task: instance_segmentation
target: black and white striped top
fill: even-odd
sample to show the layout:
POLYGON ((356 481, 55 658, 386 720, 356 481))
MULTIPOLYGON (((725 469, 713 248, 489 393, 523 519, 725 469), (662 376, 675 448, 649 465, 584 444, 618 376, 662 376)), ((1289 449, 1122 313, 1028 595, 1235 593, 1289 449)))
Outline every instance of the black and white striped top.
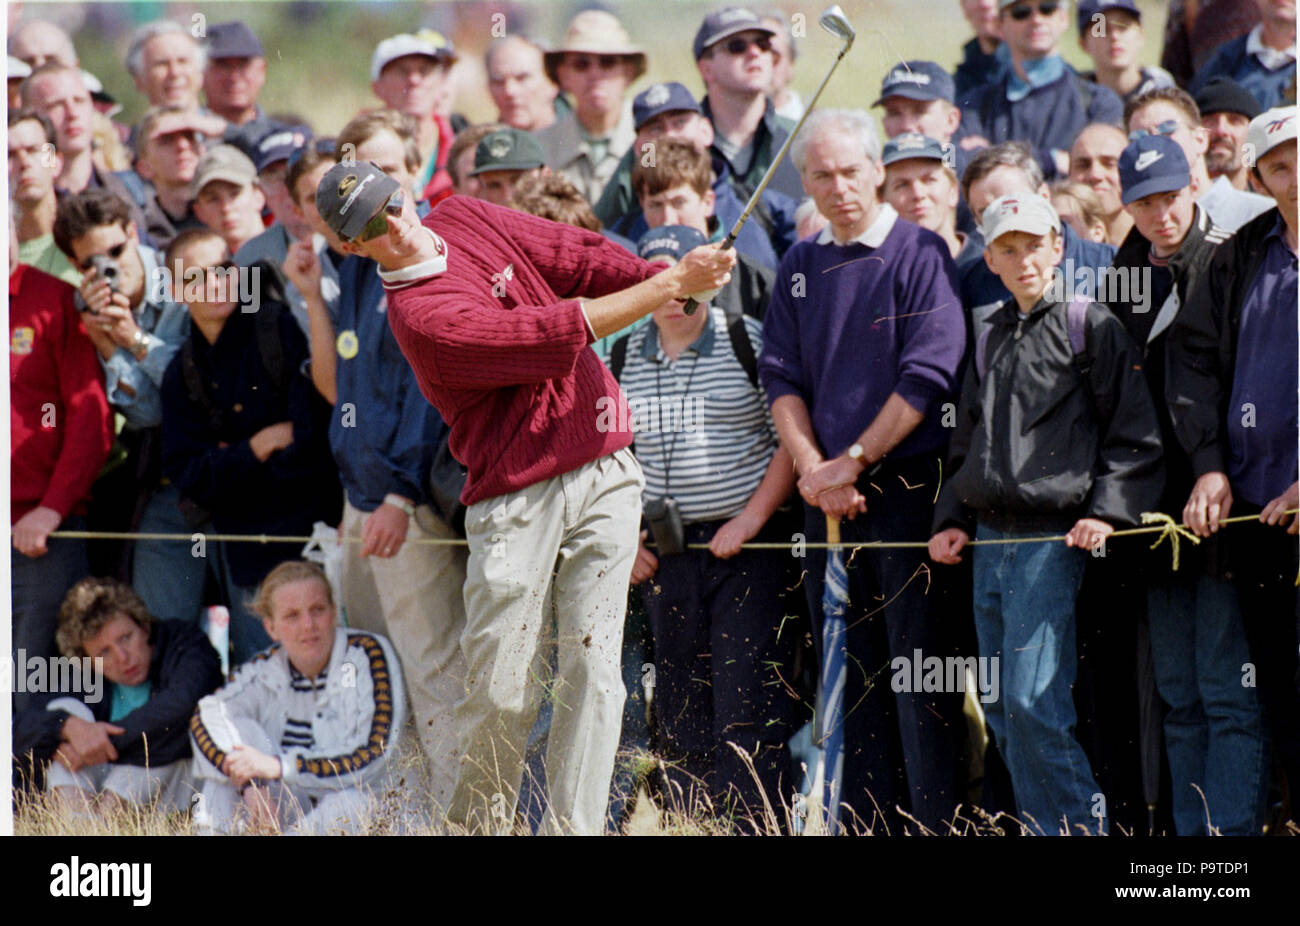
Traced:
MULTIPOLYGON (((672 361, 661 348, 656 324, 646 324, 631 335, 620 381, 631 407, 635 454, 645 474, 645 498, 675 498, 685 523, 732 518, 740 513, 759 485, 777 447, 777 437, 764 395, 754 386, 733 351, 726 327, 728 318, 720 308, 709 307, 710 320, 697 340, 672 361)), ((761 352, 761 323, 746 316, 743 321, 757 357, 761 352)))

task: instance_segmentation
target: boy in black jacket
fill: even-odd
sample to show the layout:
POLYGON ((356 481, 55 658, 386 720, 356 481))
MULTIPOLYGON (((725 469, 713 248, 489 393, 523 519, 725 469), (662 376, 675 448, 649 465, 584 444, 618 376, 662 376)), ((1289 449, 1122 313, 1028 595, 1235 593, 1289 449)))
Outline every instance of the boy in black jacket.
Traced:
POLYGON ((84 578, 69 591, 60 609, 57 628, 58 650, 68 659, 102 660, 102 677, 78 691, 47 691, 14 718, 13 748, 24 777, 35 787, 45 766, 49 789, 60 799, 95 799, 100 808, 111 812, 119 802, 144 804, 156 799, 162 808, 187 810, 192 793, 189 720, 200 698, 214 691, 222 683, 218 656, 200 630, 187 620, 155 621, 132 588, 114 579, 84 578))
MULTIPOLYGON (((1226 546, 1213 538, 1199 545, 1182 544, 1179 569, 1175 572, 1167 548, 1134 538, 1133 559, 1145 589, 1156 687, 1169 708, 1163 723, 1171 775, 1174 824, 1178 835, 1205 835, 1208 824, 1223 835, 1250 835, 1259 833, 1267 773, 1267 753, 1258 694, 1254 687, 1242 684, 1242 665, 1251 660, 1236 587, 1224 574, 1226 546)), ((1107 304, 1143 351, 1146 375, 1160 423, 1168 479, 1159 510, 1178 519, 1193 489, 1192 462, 1175 437, 1164 388, 1169 333, 1198 285, 1214 252, 1232 234, 1214 224, 1192 194, 1190 166, 1180 145, 1165 135, 1148 135, 1129 144, 1119 159, 1123 206, 1136 222, 1116 256, 1114 266, 1132 284, 1124 288, 1110 285, 1107 304), (1118 298, 1121 293, 1144 292, 1144 300, 1118 298), (1131 285, 1145 277, 1145 286, 1131 285)))
MULTIPOLYGON (((211 513, 212 525, 220 533, 310 536, 315 520, 338 524, 341 495, 337 471, 327 442, 329 408, 307 375, 309 352, 305 337, 285 305, 259 289, 260 269, 235 267, 223 239, 206 229, 193 229, 180 233, 168 248, 166 260, 178 301, 184 301, 191 315, 191 331, 163 378, 162 471, 194 508, 211 513), (260 304, 242 303, 239 291, 260 293, 260 304)), ((215 552, 230 615, 231 665, 241 662, 272 642, 249 608, 255 588, 277 563, 298 557, 301 543, 223 542, 215 552)))
POLYGON ((985 260, 1014 296, 995 312, 968 365, 957 426, 949 451, 949 478, 938 496, 929 555, 938 562, 956 564, 973 531, 980 541, 1024 541, 1066 534, 1065 544, 1049 540, 979 546, 974 553, 974 607, 981 657, 999 660, 1000 696, 985 707, 989 725, 1009 769, 1022 822, 1047 834, 1081 825, 1106 830, 1105 803, 1074 734, 1075 714, 1071 690, 1076 671, 1074 606, 1088 550, 1101 551, 1116 522, 1133 523, 1157 502, 1163 483, 1158 424, 1141 370, 1141 357, 1117 320, 1096 303, 1062 299, 1056 267, 1063 255, 1060 220, 1045 198, 1023 192, 996 199, 984 212, 985 260))

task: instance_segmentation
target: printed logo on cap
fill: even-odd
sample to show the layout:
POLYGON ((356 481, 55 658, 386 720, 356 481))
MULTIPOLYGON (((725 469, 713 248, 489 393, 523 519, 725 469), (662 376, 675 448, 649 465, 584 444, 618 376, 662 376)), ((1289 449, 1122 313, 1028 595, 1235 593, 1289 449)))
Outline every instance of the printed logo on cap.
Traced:
POLYGON ((1266 125, 1266 134, 1270 135, 1282 130, 1284 126, 1295 118, 1295 113, 1270 122, 1266 125))
MULTIPOLYGON (((374 175, 370 175, 360 182, 347 197, 344 203, 340 209, 340 215, 346 214, 363 189, 365 185, 375 179, 374 175)), ((340 187, 350 179, 346 176, 340 185, 340 187)), ((355 181, 355 176, 349 175, 350 178, 355 181)))
POLYGON ((495 160, 500 160, 505 158, 509 153, 512 147, 512 142, 509 137, 503 135, 491 139, 488 144, 488 154, 495 160))
POLYGON ((1135 162, 1135 170, 1140 171, 1144 171, 1160 160, 1164 157, 1164 153, 1154 150, 1144 151, 1135 162))
POLYGON ((921 148, 925 148, 927 143, 926 137, 918 134, 911 134, 902 136, 896 138, 896 147, 900 150, 909 150, 921 148))
POLYGON ((342 178, 339 182, 337 189, 337 196, 344 197, 350 192, 357 182, 357 175, 353 174, 349 174, 342 178))
POLYGON ((660 105, 668 101, 670 97, 670 93, 669 88, 663 83, 654 85, 647 90, 645 96, 645 103, 652 107, 660 105))
POLYGON ((1018 214, 1019 210, 1018 200, 1013 198, 1005 200, 1000 208, 1000 215, 1018 214))
POLYGON ((719 14, 717 19, 718 25, 725 25, 742 20, 749 21, 756 18, 750 11, 742 8, 734 8, 736 9, 726 10, 719 14))
POLYGON ((920 85, 926 85, 930 84, 932 79, 930 75, 899 68, 892 72, 887 82, 891 83, 908 82, 920 85))
POLYGON ((272 134, 263 140, 258 146, 260 151, 266 152, 285 145, 301 146, 306 141, 302 132, 284 131, 272 134))

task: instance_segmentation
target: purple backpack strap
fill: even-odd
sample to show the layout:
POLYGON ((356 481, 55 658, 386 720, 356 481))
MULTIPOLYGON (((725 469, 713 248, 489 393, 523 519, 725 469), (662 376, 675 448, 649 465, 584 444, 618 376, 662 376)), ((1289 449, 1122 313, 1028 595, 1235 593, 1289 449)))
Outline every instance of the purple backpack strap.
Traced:
POLYGON ((1067 308, 1067 321, 1068 335, 1072 353, 1076 357, 1082 357, 1086 353, 1085 330, 1086 315, 1090 300, 1083 298, 1076 298, 1070 302, 1067 308))

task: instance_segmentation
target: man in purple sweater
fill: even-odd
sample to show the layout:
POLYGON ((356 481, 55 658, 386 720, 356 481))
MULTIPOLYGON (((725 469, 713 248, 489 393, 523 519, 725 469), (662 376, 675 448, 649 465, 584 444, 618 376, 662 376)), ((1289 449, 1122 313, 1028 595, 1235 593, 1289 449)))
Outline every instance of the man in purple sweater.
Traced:
MULTIPOLYGON (((926 540, 950 424, 956 423, 952 404, 966 337, 955 266, 941 237, 904 220, 876 195, 883 178, 880 143, 870 116, 860 111, 826 110, 812 114, 791 149, 805 189, 831 224, 818 237, 798 242, 784 257, 765 322, 759 369, 781 440, 795 460, 800 494, 808 505, 807 540, 825 540, 826 517, 842 519, 845 542, 926 540)), ((859 549, 849 563, 848 649, 850 669, 846 692, 844 799, 869 826, 877 806, 891 830, 905 822, 893 810, 902 807, 931 829, 939 829, 956 805, 961 695, 952 691, 919 693, 890 682, 889 669, 919 658, 950 655, 940 621, 930 618, 926 593, 929 581, 923 550, 875 550, 859 549)), ((805 576, 813 613, 819 615, 825 556, 810 553, 805 576)), ((894 672, 894 681, 913 678, 910 672, 894 672)))

